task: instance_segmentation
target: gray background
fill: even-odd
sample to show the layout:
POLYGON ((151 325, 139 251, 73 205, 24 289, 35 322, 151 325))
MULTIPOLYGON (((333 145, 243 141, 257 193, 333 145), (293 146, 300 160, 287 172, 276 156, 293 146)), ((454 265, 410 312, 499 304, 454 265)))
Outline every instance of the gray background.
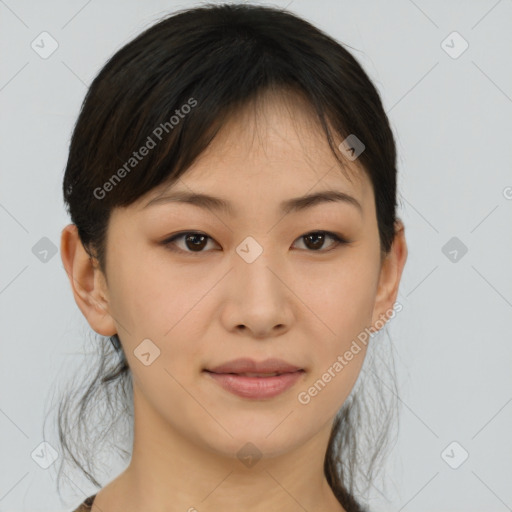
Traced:
MULTIPOLYGON (((512 511, 512 394, 510 322, 512 318, 512 30, 512 1, 315 1, 287 0, 273 4, 288 7, 356 50, 352 51, 380 91, 396 137, 399 160, 400 217, 405 221, 409 253, 398 300, 405 309, 389 323, 389 332, 397 351, 397 368, 402 408, 399 437, 385 467, 388 502, 377 490, 371 503, 374 511, 512 511), (455 470, 445 462, 457 463, 463 448, 470 457, 455 470), (460 444, 446 456, 441 454, 453 440, 460 444), (458 57, 464 39, 470 46, 458 57)), ((94 489, 78 478, 62 503, 55 489, 55 464, 44 471, 29 456, 43 440, 42 423, 56 381, 63 382, 83 360, 82 345, 90 330, 75 303, 58 252, 61 230, 68 222, 60 194, 70 134, 87 87, 109 56, 165 13, 197 2, 148 1, 46 1, 0 0, 0 171, 3 177, 0 192, 1 257, 0 274, 0 312, 2 316, 0 371, 0 511, 68 511, 94 489), (44 60, 30 45, 45 30, 59 43, 56 51, 44 60), (57 252, 43 257, 40 249, 53 244, 57 252)))

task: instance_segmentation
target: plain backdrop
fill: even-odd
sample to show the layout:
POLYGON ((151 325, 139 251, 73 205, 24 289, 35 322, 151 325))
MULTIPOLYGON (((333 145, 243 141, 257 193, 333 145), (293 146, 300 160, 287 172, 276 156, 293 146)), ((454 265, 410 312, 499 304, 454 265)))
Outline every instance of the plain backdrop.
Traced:
MULTIPOLYGON (((405 223, 409 252, 398 299, 404 308, 387 328, 397 351, 397 371, 402 409, 398 440, 386 462, 387 500, 377 491, 371 502, 373 511, 438 512, 497 512, 512 510, 512 344, 510 325, 512 318, 512 113, 512 2, 508 0, 437 1, 415 0, 372 1, 276 0, 273 5, 286 6, 350 47, 379 90, 395 134, 399 159, 399 214, 405 223)), ((56 0, 46 1, 0 0, 0 173, 0 223, 1 227, 0 308, 2 322, 0 369, 0 512, 68 511, 94 489, 83 480, 61 501, 55 487, 55 464, 44 470, 30 457, 42 441, 42 425, 53 384, 81 365, 83 339, 90 330, 73 299, 59 254, 60 232, 69 221, 63 205, 61 187, 71 132, 87 88, 109 56, 164 14, 198 3, 157 0, 56 0), (44 37, 46 51, 56 50, 47 57, 33 47, 44 37)))

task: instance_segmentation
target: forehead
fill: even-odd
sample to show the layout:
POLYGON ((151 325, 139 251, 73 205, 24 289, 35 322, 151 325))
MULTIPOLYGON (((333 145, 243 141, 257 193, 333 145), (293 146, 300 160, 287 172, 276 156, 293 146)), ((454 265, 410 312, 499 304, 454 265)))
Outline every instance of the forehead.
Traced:
MULTIPOLYGON (((230 115, 209 146, 200 156, 191 170, 205 170, 209 165, 201 166, 201 160, 224 162, 239 165, 240 172, 247 173, 254 170, 260 173, 268 168, 274 171, 276 166, 293 174, 293 168, 297 168, 297 173, 305 171, 323 176, 328 168, 341 165, 333 154, 316 113, 310 103, 296 92, 273 91, 266 93, 250 102, 230 115)), ((360 179, 362 170, 356 161, 352 162, 345 158, 344 167, 350 178, 360 179)), ((343 140, 330 127, 337 146, 343 140)))
MULTIPOLYGON (((357 160, 351 162, 340 153, 343 164, 334 156, 323 129, 311 105, 299 95, 275 92, 266 94, 232 113, 206 149, 177 181, 162 184, 148 194, 142 206, 153 200, 173 192, 190 193, 207 193, 226 198, 232 203, 243 203, 246 197, 259 197, 267 203, 278 201, 282 203, 283 197, 296 197, 322 190, 332 190, 348 194, 356 198, 362 204, 367 200, 371 187, 366 173, 357 160)), ((343 140, 331 129, 336 147, 343 140)))

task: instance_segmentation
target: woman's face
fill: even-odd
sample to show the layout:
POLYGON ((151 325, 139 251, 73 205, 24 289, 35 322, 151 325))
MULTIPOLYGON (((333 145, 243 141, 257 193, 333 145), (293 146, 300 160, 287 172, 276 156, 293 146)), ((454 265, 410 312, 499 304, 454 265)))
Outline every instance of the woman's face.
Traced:
POLYGON ((335 415, 348 396, 360 372, 366 351, 365 343, 352 344, 394 303, 394 297, 379 300, 381 271, 377 222, 371 183, 358 166, 358 160, 345 162, 353 181, 345 178, 322 133, 303 106, 292 109, 268 97, 261 116, 250 110, 232 119, 184 176, 172 185, 155 189, 128 208, 115 209, 109 222, 105 293, 112 322, 120 338, 133 375, 137 425, 152 430, 157 423, 164 430, 218 454, 232 456, 249 442, 265 455, 274 456, 303 445, 322 432, 327 432, 335 415), (257 362, 276 357, 302 370, 290 377, 247 377, 215 378, 207 371, 238 358, 249 358, 257 362), (221 209, 213 200, 191 203, 164 199, 176 194, 204 194, 220 199, 229 206, 221 209), (299 201, 297 208, 282 208, 305 196, 333 192, 350 196, 352 200, 299 201), (330 232, 350 242, 340 245, 330 235, 314 236, 317 231, 330 232), (252 392, 259 383, 253 379, 265 379, 267 392, 252 392), (222 382, 235 382, 238 392, 224 388, 222 382), (277 391, 287 378, 291 386, 277 391), (169 238, 178 233, 185 235, 166 243, 169 238), (204 235, 186 237, 190 231, 204 235))

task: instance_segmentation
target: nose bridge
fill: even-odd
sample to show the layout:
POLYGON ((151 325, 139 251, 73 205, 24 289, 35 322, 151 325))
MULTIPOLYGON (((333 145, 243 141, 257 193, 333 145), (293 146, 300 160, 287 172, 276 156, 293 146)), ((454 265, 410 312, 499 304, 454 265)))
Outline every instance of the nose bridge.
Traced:
POLYGON ((237 255, 235 267, 236 278, 239 283, 249 291, 258 293, 260 291, 264 293, 277 291, 278 285, 278 281, 270 268, 280 266, 275 260, 275 255, 270 245, 270 236, 259 236, 257 240, 256 237, 249 235, 237 246, 236 251, 237 255))

